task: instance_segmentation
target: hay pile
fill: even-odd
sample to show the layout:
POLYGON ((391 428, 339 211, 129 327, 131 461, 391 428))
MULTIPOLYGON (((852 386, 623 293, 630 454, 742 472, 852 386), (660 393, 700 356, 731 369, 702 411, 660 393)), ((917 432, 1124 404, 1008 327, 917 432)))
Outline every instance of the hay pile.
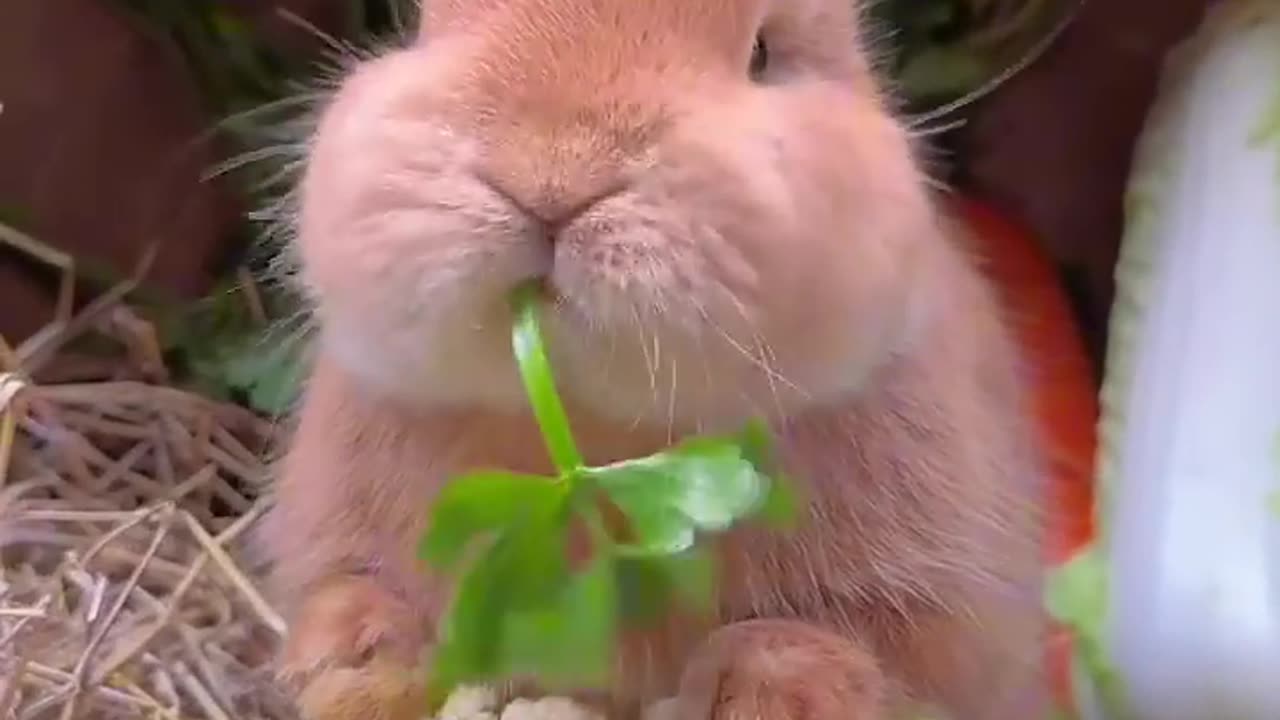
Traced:
POLYGON ((295 717, 289 703, 271 683, 271 659, 285 624, 254 585, 258 570, 247 561, 246 539, 264 509, 265 452, 271 445, 273 426, 241 408, 222 404, 163 385, 164 370, 147 326, 120 302, 130 287, 110 291, 73 318, 64 302, 51 326, 15 349, 0 339, 0 720, 93 718, 246 719, 295 717), (125 351, 113 362, 70 357, 64 350, 70 340, 95 335, 115 339, 125 351))
MULTIPOLYGON (((253 528, 267 507, 268 450, 279 444, 277 428, 248 410, 170 387, 153 328, 123 303, 149 264, 146 260, 135 276, 71 316, 71 260, 0 224, 0 244, 12 245, 64 270, 63 293, 55 321, 15 349, 0 336, 0 720, 44 720, 152 718, 167 720, 298 720, 292 704, 273 681, 273 659, 286 624, 257 587, 263 568, 250 551, 253 528), (112 341, 116 356, 78 355, 67 348, 90 337, 112 341)), ((462 688, 441 709, 439 720, 602 720, 597 714, 564 698, 507 701, 486 689, 462 688)))

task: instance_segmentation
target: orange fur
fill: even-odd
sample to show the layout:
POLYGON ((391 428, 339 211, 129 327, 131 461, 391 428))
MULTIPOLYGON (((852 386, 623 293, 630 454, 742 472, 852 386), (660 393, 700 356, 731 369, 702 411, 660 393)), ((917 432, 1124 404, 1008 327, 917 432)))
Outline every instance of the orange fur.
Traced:
POLYGON ((724 540, 720 630, 709 635, 682 625, 627 640, 613 697, 623 703, 678 691, 689 720, 768 717, 783 720, 878 719, 912 699, 933 702, 962 720, 1022 720, 1040 700, 1039 475, 1016 358, 990 292, 961 250, 948 241, 912 157, 908 134, 884 107, 857 42, 858 20, 846 0, 428 0, 418 41, 355 70, 322 118, 301 190, 298 252, 323 333, 266 537, 275 562, 274 582, 292 627, 284 663, 308 719, 411 718, 402 705, 446 589, 415 564, 412 554, 431 496, 449 476, 479 465, 542 473, 550 470, 510 357, 506 293, 524 278, 544 277, 555 302, 545 325, 569 414, 591 463, 648 453, 692 432, 730 429, 751 415, 767 415, 809 500, 803 526, 790 537, 743 529, 724 540), (746 69, 757 29, 762 27, 774 64, 757 83, 746 69))

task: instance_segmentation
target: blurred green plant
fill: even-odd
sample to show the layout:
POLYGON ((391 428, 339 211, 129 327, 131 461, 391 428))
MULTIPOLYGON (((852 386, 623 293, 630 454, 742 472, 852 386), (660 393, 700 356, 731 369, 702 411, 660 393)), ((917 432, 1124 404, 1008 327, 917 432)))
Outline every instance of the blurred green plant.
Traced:
POLYGON ((1083 0, 885 0, 871 3, 870 16, 889 34, 883 45, 890 75, 896 80, 898 90, 911 110, 926 113, 939 107, 985 93, 1035 57, 1046 41, 1052 39, 1073 15, 1083 0))
POLYGON ((273 417, 286 413, 295 396, 305 369, 305 328, 290 329, 282 325, 268 329, 263 322, 297 315, 292 299, 283 293, 266 292, 250 297, 251 289, 242 283, 228 280, 197 302, 186 304, 142 304, 138 310, 155 323, 167 364, 179 383, 212 398, 236 402, 273 417))
MULTIPOLYGON (((197 0, 178 2, 171 0, 115 0, 159 37, 173 44, 181 53, 215 114, 220 115, 246 109, 284 97, 291 92, 290 80, 304 77, 315 58, 309 51, 299 55, 287 53, 274 46, 234 3, 197 0)), ((338 28, 334 38, 322 38, 319 30, 313 30, 317 40, 342 38, 356 47, 406 27, 416 5, 415 0, 346 0, 338 6, 345 9, 343 26, 338 28)))
POLYGON ((30 212, 24 208, 16 206, 0 204, 0 223, 19 228, 29 226, 31 221, 30 212))
MULTIPOLYGON (((316 70, 317 54, 314 50, 286 52, 269 42, 258 25, 230 3, 201 0, 115 0, 141 30, 179 54, 202 98, 212 126, 204 139, 215 141, 219 153, 233 158, 211 173, 212 179, 230 186, 248 209, 269 207, 287 192, 293 181, 288 154, 275 149, 298 138, 291 124, 309 110, 306 94, 316 70)), ((225 237, 226 262, 216 286, 204 297, 190 303, 139 302, 141 312, 155 323, 175 382, 216 398, 239 402, 271 416, 284 412, 295 394, 302 370, 302 333, 269 327, 299 314, 299 304, 286 285, 271 281, 270 258, 279 249, 271 246, 270 222, 250 214, 225 237)), ((344 4, 348 9, 346 35, 357 37, 388 32, 409 0, 358 0, 344 4)), ((313 29, 312 33, 321 45, 326 39, 313 29)))

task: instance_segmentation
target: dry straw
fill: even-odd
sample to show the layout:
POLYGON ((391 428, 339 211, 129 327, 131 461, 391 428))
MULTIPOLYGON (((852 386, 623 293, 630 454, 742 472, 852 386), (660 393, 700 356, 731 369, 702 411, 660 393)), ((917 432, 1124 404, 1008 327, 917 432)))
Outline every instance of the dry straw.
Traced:
MULTIPOLYGON (((247 554, 247 536, 265 509, 265 452, 274 428, 246 410, 168 387, 152 330, 121 302, 135 282, 127 281, 73 315, 68 279, 55 318, 50 325, 16 348, 0 339, 0 720, 149 718, 222 720, 293 718, 292 709, 271 683, 271 657, 285 624, 256 586, 257 569, 247 554), (91 335, 113 337, 125 350, 118 361, 86 363, 67 349, 70 342, 91 335)), ((0 240, 58 268, 68 278, 73 262, 10 228, 0 228, 0 240)))

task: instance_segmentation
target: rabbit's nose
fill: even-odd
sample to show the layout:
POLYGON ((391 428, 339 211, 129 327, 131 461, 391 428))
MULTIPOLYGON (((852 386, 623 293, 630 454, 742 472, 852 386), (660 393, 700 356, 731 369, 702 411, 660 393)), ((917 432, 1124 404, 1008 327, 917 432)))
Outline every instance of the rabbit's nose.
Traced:
POLYGON ((604 199, 618 192, 623 185, 619 182, 609 183, 571 184, 548 179, 541 182, 528 184, 514 183, 489 175, 483 175, 479 177, 495 192, 527 218, 538 223, 547 240, 554 241, 562 230, 604 199))
POLYGON ((634 161, 631 154, 614 142, 607 129, 592 123, 522 123, 508 126, 488 137, 473 173, 527 217, 540 223, 550 238, 601 201, 624 190, 627 184, 628 168, 634 161))

